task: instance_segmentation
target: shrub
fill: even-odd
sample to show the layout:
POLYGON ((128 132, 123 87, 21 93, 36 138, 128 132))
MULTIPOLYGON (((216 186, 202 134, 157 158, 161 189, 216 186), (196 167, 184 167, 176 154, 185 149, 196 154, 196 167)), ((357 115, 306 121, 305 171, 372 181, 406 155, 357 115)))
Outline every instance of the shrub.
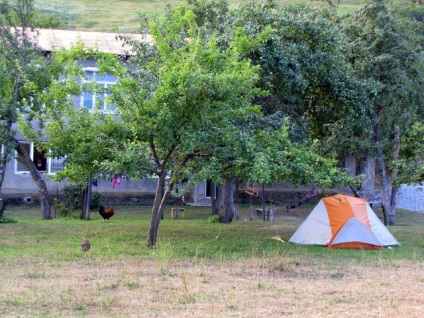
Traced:
MULTIPOLYGON (((57 199, 56 198, 54 202, 59 212, 63 216, 69 216, 73 211, 78 210, 82 210, 82 187, 78 185, 69 185, 71 186, 64 187, 63 191, 62 200, 57 199)), ((91 196, 90 205, 90 209, 97 209, 100 205, 101 193, 97 192, 93 192, 91 196)))
POLYGON ((219 223, 221 218, 221 216, 219 215, 215 215, 211 216, 208 220, 209 223, 219 223))
POLYGON ((0 217, 0 224, 13 223, 17 223, 17 221, 13 219, 6 217, 0 217))
POLYGON ((91 196, 90 205, 90 209, 95 209, 99 208, 100 204, 101 197, 101 193, 97 192, 93 192, 91 196))
POLYGON ((72 185, 68 186, 63 189, 64 197, 63 203, 67 209, 74 210, 81 208, 81 190, 82 192, 81 186, 77 185, 72 185))

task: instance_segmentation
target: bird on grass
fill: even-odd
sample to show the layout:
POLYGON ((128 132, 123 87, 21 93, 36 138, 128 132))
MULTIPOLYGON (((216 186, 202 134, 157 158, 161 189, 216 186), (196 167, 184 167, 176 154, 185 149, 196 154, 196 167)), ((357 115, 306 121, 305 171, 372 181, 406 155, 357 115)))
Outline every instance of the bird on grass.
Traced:
POLYGON ((82 251, 84 251, 85 252, 89 250, 91 246, 91 244, 89 240, 87 239, 89 238, 83 237, 82 240, 82 245, 81 243, 82 251))
POLYGON ((99 214, 104 218, 102 219, 109 220, 114 214, 114 208, 112 207, 106 210, 105 209, 103 205, 100 205, 99 210, 99 214))

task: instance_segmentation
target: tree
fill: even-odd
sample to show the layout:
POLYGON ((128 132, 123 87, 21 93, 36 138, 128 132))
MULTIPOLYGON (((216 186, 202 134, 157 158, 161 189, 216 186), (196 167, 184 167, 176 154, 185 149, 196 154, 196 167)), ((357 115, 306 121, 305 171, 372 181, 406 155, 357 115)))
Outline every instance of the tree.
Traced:
POLYGON ((93 179, 111 177, 115 174, 104 169, 101 163, 106 160, 110 160, 113 155, 113 149, 119 147, 117 140, 121 139, 120 135, 124 130, 112 115, 108 115, 98 112, 90 112, 87 108, 75 109, 72 104, 62 118, 47 123, 45 132, 48 139, 46 145, 50 150, 50 156, 57 157, 66 157, 64 162, 65 166, 64 171, 56 173, 55 180, 59 181, 66 180, 72 184, 76 184, 83 187, 84 199, 82 203, 83 219, 88 220, 90 216, 91 187, 93 179))
MULTIPOLYGON (((134 65, 129 68, 128 78, 124 78, 115 85, 113 96, 124 125, 130 130, 131 135, 117 155, 121 156, 120 164, 127 163, 125 172, 135 177, 140 177, 150 174, 156 175, 158 182, 152 210, 151 222, 148 239, 148 246, 152 247, 156 245, 158 227, 169 196, 176 182, 188 173, 189 163, 200 158, 212 158, 217 150, 210 146, 209 142, 219 139, 224 141, 226 132, 236 129, 232 121, 258 110, 250 104, 256 93, 253 84, 257 77, 257 67, 252 67, 248 60, 241 60, 237 47, 245 40, 241 32, 225 51, 221 52, 213 38, 205 39, 198 32, 192 11, 179 8, 149 24, 154 44, 133 46, 136 56, 130 60, 134 65)), ((221 143, 221 148, 229 150, 227 144, 221 143)))
MULTIPOLYGON (((260 66, 260 76, 256 86, 268 92, 257 97, 255 103, 260 104, 263 118, 250 118, 249 122, 239 123, 251 132, 263 130, 270 131, 280 129, 281 125, 288 125, 289 138, 292 142, 289 148, 305 149, 305 144, 310 145, 312 139, 327 140, 335 130, 345 123, 346 114, 350 114, 350 118, 359 117, 364 108, 360 106, 366 98, 364 83, 356 79, 347 59, 348 44, 335 16, 335 12, 320 8, 305 7, 290 9, 278 5, 272 1, 264 1, 258 4, 249 2, 227 12, 222 1, 208 1, 204 2, 188 1, 198 15, 197 22, 207 35, 215 32, 220 35, 217 40, 221 47, 225 48, 228 42, 234 35, 233 30, 243 27, 248 38, 253 42, 242 50, 242 55, 251 60, 253 64, 260 66), (266 41, 254 41, 253 39, 268 27, 270 31, 266 41)), ((269 178, 267 182, 293 178, 293 182, 297 183, 296 172, 291 176, 286 174, 269 178)), ((365 121, 360 124, 350 125, 349 129, 362 130, 366 125, 365 121)), ((334 157, 334 148, 326 153, 334 157)), ((341 159, 349 152, 339 153, 341 159)), ((315 145, 314 150, 323 152, 315 145)), ((240 152, 241 159, 245 156, 240 152)), ((308 171, 313 174, 313 169, 308 171)))
POLYGON ((368 84, 368 95, 370 102, 362 117, 357 119, 370 121, 373 134, 357 136, 362 140, 363 148, 376 158, 377 168, 382 190, 382 202, 385 224, 390 225, 395 224, 396 193, 399 186, 397 180, 399 176, 396 163, 401 159, 401 149, 411 125, 419 118, 424 98, 423 89, 423 58, 419 35, 415 22, 403 18, 395 8, 390 8, 390 1, 384 0, 374 0, 356 12, 353 18, 347 23, 346 32, 352 44, 352 52, 350 58, 357 76, 363 78, 368 84))
POLYGON ((393 168, 398 171, 396 182, 396 186, 403 184, 419 184, 423 182, 424 178, 424 125, 423 121, 416 121, 408 128, 400 148, 399 159, 395 163, 393 168))
POLYGON ((4 0, 0 4, 0 59, 2 66, 1 70, 0 107, 0 143, 4 145, 4 150, 1 161, 2 170, 0 184, 2 184, 4 173, 4 168, 7 161, 13 158, 15 149, 19 158, 27 167, 40 195, 40 201, 43 219, 51 219, 51 214, 47 188, 43 176, 37 169, 26 148, 15 139, 14 131, 19 122, 27 122, 27 126, 32 128, 26 131, 32 135, 36 135, 37 126, 42 127, 42 122, 32 122, 36 115, 43 113, 46 104, 45 93, 55 77, 59 74, 58 65, 54 64, 50 59, 45 57, 41 49, 37 47, 36 42, 37 32, 32 28, 31 23, 33 8, 33 0, 19 0, 13 5, 4 0))
MULTIPOLYGON (((100 52, 95 49, 86 48, 83 44, 77 43, 74 47, 53 52, 52 59, 63 66, 61 77, 56 79, 45 93, 47 99, 56 102, 47 104, 44 113, 39 117, 44 123, 42 134, 47 137, 47 141, 43 143, 44 150, 49 151, 49 156, 65 158, 64 163, 65 169, 56 173, 54 180, 59 181, 66 180, 83 188, 82 212, 82 218, 88 220, 90 215, 91 188, 93 179, 103 177, 112 177, 115 173, 103 167, 101 163, 110 159, 113 155, 113 148, 119 147, 118 140, 122 140, 125 129, 112 114, 105 114, 97 107, 104 103, 111 105, 107 100, 109 92, 108 88, 98 84, 94 81, 88 81, 82 69, 81 61, 90 58, 95 58, 100 65, 106 60, 118 64, 118 58, 114 55, 100 52), (91 111, 86 108, 76 108, 72 96, 80 96, 83 92, 89 92, 105 98, 97 98, 97 103, 91 111)), ((97 75, 106 75, 109 71, 102 69, 97 75)))

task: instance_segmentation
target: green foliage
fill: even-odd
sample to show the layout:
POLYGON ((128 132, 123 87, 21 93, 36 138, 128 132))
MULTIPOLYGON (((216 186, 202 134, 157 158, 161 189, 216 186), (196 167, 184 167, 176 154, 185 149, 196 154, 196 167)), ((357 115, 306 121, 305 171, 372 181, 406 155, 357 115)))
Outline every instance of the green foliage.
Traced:
POLYGON ((217 155, 219 150, 230 151, 229 147, 222 142, 216 146, 208 142, 218 140, 223 141, 228 139, 227 132, 238 130, 231 120, 256 113, 258 109, 250 104, 259 91, 252 87, 257 78, 258 67, 252 66, 249 61, 241 59, 238 46, 244 41, 241 32, 225 51, 221 51, 214 38, 204 37, 196 27, 193 12, 183 8, 179 8, 158 19, 150 21, 148 26, 154 38, 155 46, 139 46, 136 57, 132 60, 139 72, 129 72, 127 77, 114 86, 113 96, 125 125, 133 135, 125 142, 124 149, 119 149, 120 163, 127 163, 126 172, 133 176, 140 176, 147 172, 158 173, 165 171, 171 171, 173 182, 182 176, 188 162, 217 155), (139 165, 133 166, 136 157, 139 165))
POLYGON ((55 106, 68 99, 67 91, 53 96, 50 91, 59 89, 59 76, 64 73, 63 65, 55 59, 45 58, 44 53, 33 40, 38 33, 33 28, 33 18, 34 12, 33 1, 20 0, 15 3, 4 1, 0 2, 1 9, 0 20, 0 61, 3 66, 0 71, 0 115, 1 119, 0 126, 0 143, 7 145, 5 153, 10 154, 14 146, 12 126, 18 123, 22 131, 29 141, 33 141, 40 144, 41 134, 40 130, 35 129, 32 122, 36 117, 38 120, 38 127, 43 128, 46 113, 55 106))
MULTIPOLYGON (((71 215, 73 211, 80 210, 82 209, 82 187, 78 185, 72 185, 64 188, 60 199, 55 199, 54 203, 59 212, 61 216, 67 217, 71 215)), ((100 201, 102 196, 100 192, 93 192, 91 196, 90 209, 97 209, 100 205, 100 201)))
POLYGON ((18 221, 14 219, 7 217, 0 217, 0 224, 6 224, 13 223, 17 223, 18 221))
POLYGON ((362 144, 365 154, 376 159, 382 190, 382 203, 385 214, 385 223, 392 226, 395 222, 395 203, 396 191, 402 181, 406 181, 409 167, 404 166, 405 160, 400 152, 407 133, 416 120, 421 120, 424 95, 422 88, 424 84, 424 56, 422 52, 422 25, 415 21, 404 17, 401 10, 397 10, 397 2, 385 0, 376 0, 367 4, 355 13, 354 17, 347 19, 344 30, 350 39, 352 49, 350 57, 356 76, 367 83, 367 95, 369 100, 362 114, 358 119, 362 121, 369 121, 372 125, 373 130, 371 134, 364 131, 358 131, 355 137, 362 140, 362 144), (403 168, 399 175, 397 168, 403 168))
POLYGON ((389 1, 374 1, 361 8, 350 22, 346 29, 346 33, 350 37, 352 48, 351 59, 357 75, 367 81, 368 85, 367 90, 371 102, 358 120, 370 120, 380 131, 377 141, 374 134, 364 134, 360 136, 365 147, 369 148, 369 153, 376 155, 377 148, 382 149, 389 160, 396 160, 393 156, 393 146, 396 141, 394 131, 399 127, 401 137, 415 119, 415 114, 420 111, 424 95, 421 88, 423 84, 423 57, 421 52, 420 39, 417 33, 417 26, 415 22, 403 18, 398 12, 392 11, 388 5, 389 1))
POLYGON ((53 202, 56 208, 59 212, 61 216, 66 217, 68 217, 72 212, 72 210, 67 207, 65 203, 66 202, 61 202, 60 199, 56 198, 55 197, 54 202, 53 202))
POLYGON ((96 209, 100 207, 101 196, 102 196, 100 192, 93 192, 91 196, 90 205, 90 209, 96 209))
POLYGON ((67 24, 67 20, 65 16, 57 13, 52 13, 36 11, 33 18, 34 24, 37 28, 45 28, 62 29, 66 29, 68 25, 67 24))
POLYGON ((394 166, 392 169, 398 171, 398 177, 395 181, 397 185, 403 184, 420 184, 424 179, 424 122, 415 122, 408 130, 405 136, 404 141, 401 146, 400 159, 394 162, 394 166))
POLYGON ((65 208, 71 211, 76 210, 81 208, 81 197, 82 187, 79 185, 72 185, 64 187, 63 192, 63 202, 64 208, 65 208))
POLYGON ((210 217, 209 216, 208 222, 211 223, 219 223, 221 218, 221 216, 219 215, 214 215, 210 217))
POLYGON ((420 40, 416 23, 412 21, 403 19, 398 13, 390 10, 385 1, 376 1, 365 6, 358 12, 347 30, 347 34, 351 37, 352 45, 356 45, 352 55, 353 65, 358 75, 369 81, 369 92, 372 102, 369 109, 362 118, 370 117, 380 130, 379 140, 374 140, 374 135, 362 136, 363 140, 367 140, 371 151, 376 147, 382 149, 389 160, 396 160, 393 156, 393 146, 396 141, 395 130, 399 127, 401 139, 415 119, 417 113, 421 112, 421 106, 424 99, 424 94, 421 88, 424 84, 423 80, 424 62, 421 51, 420 40))
POLYGON ((242 53, 256 65, 261 65, 259 86, 267 90, 268 95, 258 100, 264 113, 268 115, 280 112, 290 117, 292 123, 291 138, 302 141, 309 137, 321 139, 329 134, 329 130, 343 118, 347 112, 354 112, 356 106, 361 100, 361 83, 353 77, 346 55, 349 48, 335 16, 330 11, 313 7, 304 7, 289 10, 270 1, 257 4, 251 2, 243 5, 228 14, 226 29, 228 33, 221 36, 223 42, 233 31, 242 26, 250 40, 268 28, 269 32, 266 41, 254 42, 242 53))
MULTIPOLYGON (((59 211, 62 216, 70 216, 73 211, 82 209, 82 185, 72 185, 64 187, 62 195, 61 194, 62 199, 55 199, 55 204, 59 211)), ((100 205, 101 193, 97 192, 93 192, 91 196, 90 209, 97 209, 100 205)))
POLYGON ((215 38, 223 51, 231 39, 238 38, 240 55, 260 67, 257 85, 263 93, 254 100, 261 108, 261 113, 257 112, 235 120, 235 128, 224 130, 222 136, 214 135, 208 142, 210 148, 217 148, 220 156, 206 161, 198 168, 199 176, 220 183, 219 175, 231 176, 236 175, 245 180, 268 183, 290 179, 297 184, 314 182, 324 187, 353 181, 343 174, 332 159, 318 156, 319 148, 316 142, 312 147, 311 136, 322 137, 326 135, 344 119, 347 113, 355 113, 350 108, 353 103, 357 103, 360 95, 362 84, 353 78, 347 60, 343 55, 347 49, 346 41, 329 13, 325 11, 309 8, 288 10, 280 7, 271 1, 244 4, 226 14, 221 2, 201 2, 203 3, 190 2, 199 17, 197 21, 204 32, 215 38), (223 143, 229 146, 227 151, 221 148, 223 143))
POLYGON ((55 179, 60 180, 67 178, 71 183, 85 185, 87 184, 87 176, 91 176, 96 179, 102 172, 104 176, 113 175, 117 172, 112 172, 103 169, 102 163, 113 157, 113 153, 119 145, 118 143, 124 129, 112 116, 103 114, 99 112, 91 112, 87 109, 83 108, 76 110, 71 106, 66 113, 67 120, 52 120, 48 122, 45 130, 49 140, 46 146, 48 146, 52 157, 66 157, 65 164, 65 170, 56 174, 55 179))
MULTIPOLYGON (((42 131, 47 110, 63 101, 59 99, 45 98, 50 96, 48 92, 63 72, 62 66, 53 59, 46 58, 43 51, 35 41, 37 34, 33 24, 34 0, 0 1, 0 62, 2 66, 0 72, 0 144, 5 144, 5 154, 2 158, 1 164, 14 157, 14 149, 22 156, 33 180, 38 188, 41 197, 40 202, 44 219, 51 219, 50 206, 47 196, 48 192, 43 176, 38 173, 34 164, 31 160, 28 151, 21 148, 16 137, 16 125, 20 128, 26 140, 40 145, 42 131)), ((0 180, 1 185, 4 180, 0 180)))

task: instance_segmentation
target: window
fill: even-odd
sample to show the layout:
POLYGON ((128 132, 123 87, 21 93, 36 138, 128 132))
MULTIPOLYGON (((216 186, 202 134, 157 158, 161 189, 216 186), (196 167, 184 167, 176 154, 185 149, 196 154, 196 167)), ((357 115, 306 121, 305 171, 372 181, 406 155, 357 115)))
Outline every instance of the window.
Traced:
MULTIPOLYGON (((23 145, 29 153, 31 159, 35 164, 37 169, 41 172, 45 172, 53 174, 59 171, 64 171, 64 166, 63 164, 64 158, 49 158, 46 156, 46 152, 41 152, 37 150, 33 143, 23 143, 23 145)), ((17 159, 15 159, 15 172, 19 174, 20 173, 29 173, 27 167, 21 162, 17 159)))
POLYGON ((107 103, 107 98, 110 94, 108 88, 112 85, 117 81, 116 77, 110 74, 98 74, 97 69, 93 68, 85 68, 84 71, 86 77, 85 82, 87 83, 95 81, 99 91, 84 91, 82 95, 81 102, 81 106, 91 110, 98 108, 100 111, 107 112, 115 112, 115 106, 107 103))
POLYGON ((211 196, 212 191, 212 187, 213 185, 211 180, 206 180, 205 183, 205 196, 206 198, 210 198, 211 196))

